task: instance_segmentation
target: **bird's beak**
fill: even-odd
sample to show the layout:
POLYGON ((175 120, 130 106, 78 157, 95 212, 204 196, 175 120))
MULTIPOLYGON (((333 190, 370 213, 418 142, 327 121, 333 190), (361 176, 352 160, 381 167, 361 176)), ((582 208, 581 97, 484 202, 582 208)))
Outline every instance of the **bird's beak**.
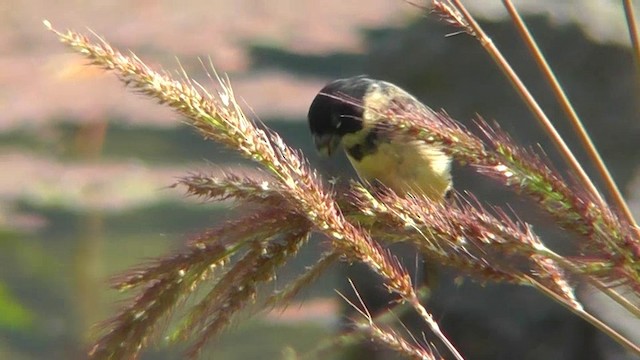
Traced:
POLYGON ((326 134, 320 135, 314 135, 313 137, 314 143, 319 154, 323 156, 330 156, 338 147, 340 143, 340 137, 336 135, 326 134))

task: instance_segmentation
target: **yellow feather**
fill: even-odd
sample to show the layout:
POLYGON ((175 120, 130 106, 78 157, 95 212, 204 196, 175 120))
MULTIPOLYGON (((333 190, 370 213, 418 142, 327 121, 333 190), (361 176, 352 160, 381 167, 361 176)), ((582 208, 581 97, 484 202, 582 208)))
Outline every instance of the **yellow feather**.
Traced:
POLYGON ((384 110, 392 99, 402 99, 410 103, 421 104, 417 99, 402 89, 392 84, 385 83, 386 87, 374 82, 368 90, 363 100, 365 107, 362 117, 362 129, 356 132, 345 134, 340 141, 344 149, 349 149, 359 146, 367 150, 359 160, 347 153, 348 158, 361 179, 373 184, 377 180, 398 194, 412 193, 417 194, 421 193, 436 201, 442 201, 452 185, 450 168, 451 158, 444 153, 440 148, 410 139, 396 137, 383 137, 392 135, 382 133, 377 137, 374 149, 368 148, 367 137, 372 131, 376 131, 376 124, 382 121, 389 121, 385 118, 384 110))
POLYGON ((377 180, 398 194, 415 193, 422 193, 434 200, 442 200, 447 192, 451 187, 450 158, 439 149, 415 142, 393 142, 380 142, 376 152, 366 155, 359 161, 346 154, 352 165, 362 179, 372 183, 377 180))

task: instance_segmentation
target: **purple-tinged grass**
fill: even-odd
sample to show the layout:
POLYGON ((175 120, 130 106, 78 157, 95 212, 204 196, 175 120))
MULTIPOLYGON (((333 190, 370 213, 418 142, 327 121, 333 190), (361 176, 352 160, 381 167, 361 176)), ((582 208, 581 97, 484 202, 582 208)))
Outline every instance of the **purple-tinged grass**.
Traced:
POLYGON ((219 280, 215 287, 196 305, 192 308, 183 324, 175 336, 185 339, 195 336, 196 340, 189 350, 189 356, 195 358, 207 342, 229 324, 233 315, 246 306, 248 302, 255 301, 258 284, 271 281, 274 277, 276 270, 284 264, 286 260, 296 254, 301 246, 305 243, 309 236, 308 229, 301 228, 287 234, 279 241, 271 241, 267 243, 263 241, 256 241, 248 252, 230 268, 219 280))
MULTIPOLYGON (((303 157, 296 150, 289 148, 277 134, 259 128, 245 116, 235 99, 229 83, 218 78, 221 88, 217 96, 210 94, 201 86, 186 77, 180 81, 172 79, 168 74, 161 74, 152 70, 134 55, 127 56, 115 50, 103 40, 96 45, 83 35, 70 31, 63 33, 55 31, 61 41, 85 56, 95 65, 115 72, 124 83, 138 92, 154 98, 185 116, 187 122, 199 131, 205 138, 214 140, 234 149, 244 156, 255 161, 269 171, 287 193, 287 201, 312 224, 314 229, 322 233, 330 240, 334 248, 348 259, 364 263, 382 278, 387 288, 411 304, 458 360, 462 358, 442 333, 433 318, 419 301, 407 272, 389 252, 384 250, 362 229, 346 220, 330 193, 325 190, 316 173, 310 169, 303 157)), ((101 349, 111 346, 120 347, 121 343, 110 341, 120 337, 130 323, 126 321, 114 321, 104 337, 95 345, 101 349)), ((137 334, 135 343, 127 348, 136 357, 148 334, 137 334)), ((133 308, 126 311, 124 317, 139 310, 134 303, 133 308)))

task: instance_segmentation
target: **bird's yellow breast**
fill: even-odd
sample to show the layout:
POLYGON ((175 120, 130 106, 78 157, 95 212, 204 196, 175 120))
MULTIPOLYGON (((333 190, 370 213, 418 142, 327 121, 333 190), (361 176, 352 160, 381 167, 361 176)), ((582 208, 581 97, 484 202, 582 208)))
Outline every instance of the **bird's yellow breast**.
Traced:
POLYGON ((434 200, 442 200, 451 187, 450 158, 440 150, 415 141, 403 142, 396 141, 379 143, 375 151, 367 154, 358 160, 347 153, 347 157, 358 174, 362 179, 372 183, 377 180, 398 194, 415 193, 421 193, 434 200))

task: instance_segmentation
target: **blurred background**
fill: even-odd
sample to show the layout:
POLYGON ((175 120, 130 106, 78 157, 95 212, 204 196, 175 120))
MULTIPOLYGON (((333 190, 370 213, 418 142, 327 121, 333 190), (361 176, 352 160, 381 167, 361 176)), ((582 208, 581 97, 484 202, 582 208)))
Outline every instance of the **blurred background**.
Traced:
MULTIPOLYGON (((185 197, 182 189, 167 188, 180 176, 195 170, 218 172, 223 168, 239 169, 251 165, 196 135, 176 114, 126 89, 112 75, 85 65, 85 60, 63 47, 41 22, 48 18, 58 30, 94 31, 120 50, 132 50, 151 66, 174 72, 180 64, 206 87, 212 86, 199 59, 213 64, 219 73, 228 73, 237 96, 245 102, 247 111, 280 133, 290 145, 301 149, 326 176, 354 176, 344 158, 321 160, 314 154, 305 121, 306 109, 320 88, 331 79, 363 73, 401 85, 433 108, 443 108, 467 125, 476 113, 496 121, 521 143, 540 146, 563 168, 548 140, 480 46, 466 35, 447 36, 456 31, 401 0, 345 0, 130 1, 5 1, 0 1, 0 359, 82 359, 96 332, 95 324, 110 317, 126 297, 107 288, 108 278, 151 258, 179 249, 187 237, 232 215, 224 205, 209 205, 185 197)), ((635 212, 640 199, 638 89, 621 2, 598 0, 555 1, 516 1, 635 212)), ((529 288, 452 282, 455 273, 446 273, 429 306, 456 345, 469 359, 622 359, 631 357, 591 327, 529 288)), ((343 321, 344 301, 336 298, 334 289, 345 289, 344 269, 335 269, 302 294, 300 305, 293 305, 283 312, 261 313, 232 327, 205 351, 203 358, 229 359, 278 358, 286 345, 304 353, 335 332, 343 321)), ((554 120, 562 134, 575 144, 572 133, 497 0, 465 1, 554 120)), ((455 168, 457 190, 472 190, 485 202, 510 205, 557 249, 567 251, 574 245, 527 202, 517 199, 467 170, 455 168)), ((145 353, 144 359, 177 359, 183 350, 160 341, 145 353)), ((298 271, 313 261, 326 244, 316 241, 299 255, 291 269, 298 271)), ((579 292, 586 305, 615 319, 615 311, 588 289, 579 292)), ((624 319, 613 323, 624 332, 639 331, 638 321, 624 319)), ((362 349, 348 355, 330 354, 328 358, 363 358, 362 349)), ((377 358, 392 358, 382 352, 377 358)))

